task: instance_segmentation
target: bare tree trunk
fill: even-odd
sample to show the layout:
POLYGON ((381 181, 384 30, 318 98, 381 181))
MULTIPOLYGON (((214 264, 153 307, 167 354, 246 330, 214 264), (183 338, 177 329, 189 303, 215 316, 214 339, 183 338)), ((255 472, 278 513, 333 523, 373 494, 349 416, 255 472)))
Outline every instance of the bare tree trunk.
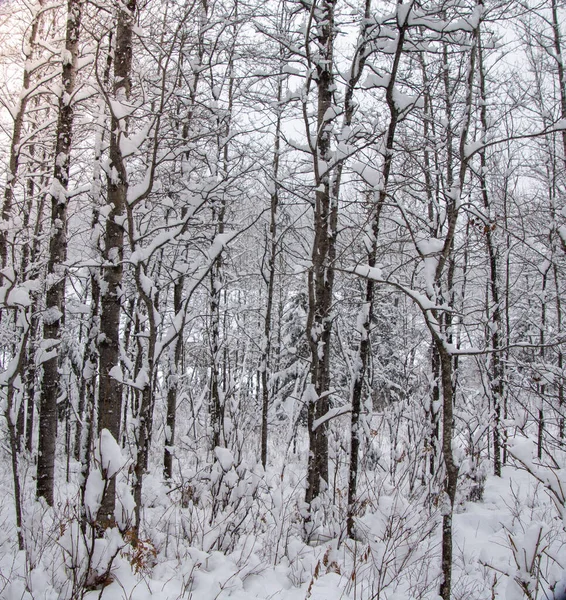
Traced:
POLYGON ((263 328, 263 341, 260 362, 261 394, 262 402, 261 435, 261 462, 265 469, 267 462, 268 434, 268 419, 270 395, 269 383, 271 352, 272 320, 274 288, 275 284, 275 263, 278 250, 277 227, 277 214, 279 202, 279 164, 281 133, 281 122, 282 118, 280 104, 282 97, 283 85, 280 78, 277 84, 277 114, 272 166, 273 188, 270 205, 269 245, 267 263, 267 294, 263 328))
MULTIPOLYGON (((559 19, 558 14, 558 0, 551 0, 552 23, 554 48, 554 56, 558 75, 558 85, 560 96, 560 111, 562 119, 566 118, 566 77, 563 58, 561 49, 562 43, 562 39, 559 19)), ((563 129, 561 133, 563 154, 562 157, 563 166, 566 167, 566 130, 563 129)))
MULTIPOLYGON (((224 398, 221 373, 220 355, 221 351, 220 340, 220 308, 222 284, 222 257, 218 255, 210 272, 210 308, 211 312, 210 333, 211 370, 210 393, 210 414, 212 430, 211 444, 213 448, 224 445, 223 427, 224 417, 224 398)), ((223 199, 217 214, 217 230, 218 234, 224 233, 224 221, 225 205, 223 199)))
MULTIPOLYGON (((77 425, 75 430, 74 457, 83 464, 88 462, 87 452, 88 446, 83 438, 85 420, 87 425, 87 431, 92 428, 89 418, 93 413, 93 408, 95 404, 96 368, 98 357, 96 335, 99 329, 100 291, 99 283, 95 274, 91 273, 90 279, 91 287, 91 305, 82 366, 77 425)), ((87 433, 87 439, 91 436, 87 433)))
MULTIPOLYGON (((173 475, 173 462, 175 438, 177 403, 179 388, 179 373, 182 367, 184 319, 182 319, 180 328, 172 345, 167 386, 167 399, 166 430, 164 452, 164 480, 171 480, 173 475)), ((190 106, 188 114, 183 123, 181 135, 184 140, 189 140, 196 102, 197 92, 202 71, 196 68, 190 88, 190 106)), ((203 1, 198 15, 199 21, 198 49, 197 52, 200 65, 204 54, 204 32, 206 24, 206 1, 203 1)), ((179 279, 174 283, 173 300, 174 315, 180 314, 183 304, 183 290, 185 279, 184 275, 179 274, 179 279)), ((183 219, 187 213, 186 205, 180 212, 183 219)), ((188 151, 184 154, 186 159, 191 155, 188 151)))
MULTIPOLYGON (((4 191, 1 217, 3 225, 0 229, 0 269, 4 269, 8 264, 8 232, 14 198, 14 191, 21 155, 21 145, 25 115, 29 98, 29 92, 31 81, 31 63, 33 56, 33 51, 36 44, 40 22, 42 17, 44 0, 38 0, 38 4, 33 17, 28 37, 24 45, 26 61, 23 76, 22 90, 19 97, 19 103, 15 112, 10 149, 8 172, 4 191)), ((0 285, 3 277, 0 273, 0 285)))
MULTIPOLYGON (((31 346, 35 337, 35 330, 37 326, 32 329, 28 338, 29 344, 24 353, 22 367, 24 394, 19 408, 16 429, 18 452, 20 451, 23 443, 27 415, 31 404, 33 406, 35 385, 34 386, 35 368, 31 346)), ((22 218, 22 229, 26 232, 30 230, 30 221, 35 190, 35 185, 33 177, 29 177, 26 182, 27 201, 25 203, 22 218)), ((24 244, 21 254, 20 265, 20 272, 22 279, 26 279, 30 275, 29 271, 30 257, 31 255, 31 262, 35 262, 35 254, 33 251, 38 243, 28 238, 28 243, 24 244)), ((29 149, 30 156, 34 156, 35 152, 33 143, 29 149)), ((41 221, 41 211, 36 222, 36 224, 41 221)), ((31 311, 32 314, 36 313, 35 306, 31 311)), ((37 324, 37 318, 32 321, 37 324)))
MULTIPOLYGON (((96 415, 97 375, 97 367, 99 362, 98 345, 98 333, 100 329, 100 305, 101 291, 100 287, 101 269, 91 266, 89 274, 91 293, 91 309, 88 322, 87 339, 83 359, 81 390, 79 401, 77 425, 75 435, 75 458, 81 462, 81 471, 85 485, 89 470, 89 454, 96 423, 92 422, 96 415), (86 421, 86 435, 83 425, 86 421)), ((104 100, 100 99, 98 105, 97 128, 94 146, 94 160, 91 191, 92 209, 91 230, 101 232, 100 215, 102 188, 102 151, 105 131, 106 107, 104 100)), ((111 52, 113 31, 108 34, 108 45, 106 62, 103 77, 105 87, 109 83, 112 63, 111 52)), ((102 253, 100 247, 100 239, 96 237, 93 241, 93 251, 102 253)))
MULTIPOLYGON (((143 314, 148 324, 148 330, 143 332, 143 336, 136 336, 138 341, 138 352, 135 371, 136 381, 141 374, 143 383, 139 406, 134 408, 133 412, 136 416, 135 439, 135 451, 137 455, 134 465, 134 481, 133 488, 135 504, 135 515, 134 534, 137 539, 141 522, 142 496, 143 479, 149 463, 149 452, 152 438, 157 372, 157 351, 159 311, 159 294, 156 286, 148 285, 148 281, 159 281, 162 261, 157 259, 153 273, 145 259, 135 263, 134 276, 139 302, 137 323, 141 323, 143 314)), ((149 184, 141 196, 132 199, 126 208, 130 249, 134 253, 137 247, 138 237, 134 208, 139 202, 151 192, 153 179, 157 162, 161 116, 165 111, 165 101, 167 94, 167 60, 161 60, 167 55, 163 54, 158 62, 161 75, 160 98, 156 107, 156 118, 153 128, 153 149, 149 172, 149 184)), ((176 404, 176 381, 172 385, 175 391, 168 395, 167 417, 169 430, 165 435, 171 440, 174 433, 176 404)), ((174 308, 177 315, 182 310, 184 277, 180 277, 175 286, 174 308)), ((183 324, 176 333, 174 343, 174 370, 179 364, 182 351, 182 336, 183 324)), ((167 462, 170 474, 172 456, 166 449, 165 458, 167 462)), ((194 103, 198 77, 194 77, 192 99, 194 103)), ((163 15, 165 25, 167 18, 167 9, 163 15)), ((188 210, 185 206, 181 212, 185 216, 188 210)), ((163 36, 160 45, 165 46, 163 36)))
MULTIPOLYGON (((436 134, 435 121, 433 117, 433 105, 425 56, 420 54, 420 63, 423 81, 424 92, 423 96, 424 104, 423 134, 425 147, 423 151, 425 185, 427 197, 428 227, 431 238, 437 238, 439 233, 439 215, 436 209, 439 205, 438 195, 440 187, 439 174, 441 170, 436 154, 434 154, 432 163, 429 148, 430 133, 436 134), (436 172, 436 177, 431 176, 432 172, 436 172)), ((427 417, 429 431, 425 442, 422 481, 424 486, 427 471, 430 476, 435 476, 439 452, 440 418, 439 412, 440 402, 440 362, 436 345, 433 340, 430 349, 430 361, 432 381, 429 406, 424 410, 427 417)))
MULTIPOLYGON (((452 563, 453 547, 452 530, 454 505, 457 487, 458 468, 453 455, 454 419, 453 408, 455 392, 454 387, 454 358, 447 346, 451 338, 451 320, 446 314, 443 319, 437 310, 433 310, 434 323, 426 321, 438 352, 442 389, 442 452, 445 468, 441 552, 442 581, 439 592, 443 600, 452 600, 452 563)), ((445 295, 453 302, 454 250, 454 243, 459 212, 459 203, 469 163, 469 156, 466 150, 472 117, 474 87, 479 29, 479 23, 472 35, 467 76, 465 83, 464 109, 458 147, 459 166, 454 180, 453 161, 452 134, 448 136, 447 180, 449 191, 447 195, 446 216, 447 227, 441 251, 438 258, 435 275, 435 304, 443 304, 445 295), (446 279, 443 273, 448 266, 446 279)), ((452 114, 452 94, 450 88, 447 49, 445 45, 444 52, 445 99, 447 113, 452 114)), ((449 132, 452 121, 448 119, 449 132)))
MULTIPOLYGON (((564 438, 565 421, 564 412, 565 397, 564 394, 564 376, 562 376, 564 364, 564 356, 560 345, 557 351, 557 366, 559 374, 557 386, 558 386, 558 433, 559 439, 563 444, 564 438)), ((561 295, 559 289, 559 285, 558 268, 555 262, 553 268, 554 281, 556 293, 556 314, 557 334, 559 337, 562 333, 562 304, 561 295)))
MULTIPOLYGON (((499 288, 499 270, 497 250, 494 239, 496 224, 494 219, 487 185, 486 176, 488 171, 486 151, 482 150, 479 154, 481 168, 479 172, 483 205, 486 220, 484 226, 485 240, 488 253, 490 278, 489 285, 492 306, 489 330, 491 334, 491 346, 494 351, 489 358, 491 362, 489 376, 491 396, 494 409, 493 436, 493 457, 494 475, 501 477, 502 460, 501 441, 502 406, 504 394, 504 375, 502 357, 500 351, 503 329, 501 303, 502 299, 499 288)), ((480 119, 483 137, 487 135, 488 127, 486 85, 481 37, 478 33, 478 70, 481 102, 480 107, 480 119)))
MULTIPOLYGON (((36 380, 37 368, 34 358, 39 328, 39 320, 36 310, 36 298, 30 312, 31 316, 30 329, 27 346, 22 365, 22 374, 25 391, 24 396, 26 403, 25 408, 23 401, 20 409, 21 421, 25 421, 25 450, 31 454, 33 445, 35 408, 36 400, 36 380)), ((20 270, 23 279, 37 278, 37 274, 30 270, 30 265, 35 265, 40 251, 40 237, 44 215, 43 211, 45 203, 45 194, 41 194, 38 200, 35 196, 36 192, 36 186, 33 178, 29 177, 26 183, 27 188, 28 200, 24 215, 23 229, 28 229, 33 205, 37 199, 37 214, 30 243, 23 246, 21 259, 20 270)), ((18 437, 23 433, 23 422, 20 422, 18 437)), ((30 155, 34 155, 33 145, 30 149, 30 155)), ((43 188, 43 180, 38 187, 43 188)))
POLYGON ((443 502, 442 535, 442 569, 443 579, 440 589, 440 594, 443 600, 451 600, 452 568, 452 529, 453 511, 457 487, 458 468, 455 464, 452 447, 454 422, 453 407, 454 399, 453 376, 453 357, 447 352, 443 341, 437 339, 436 344, 440 360, 440 365, 443 397, 442 410, 443 423, 442 442, 442 450, 446 472, 444 490, 446 497, 443 502))
MULTIPOLYGON (((564 68, 564 61, 562 53, 562 38, 559 18, 558 15, 558 4, 557 0, 551 0, 552 24, 554 43, 554 55, 558 76, 558 84, 560 95, 560 113, 562 119, 566 119, 566 76, 564 68)), ((563 443, 565 426, 564 407, 565 397, 564 390, 564 379, 561 374, 558 383, 559 421, 559 439, 563 443)), ((557 266, 554 264, 554 277, 557 296, 556 297, 556 304, 558 335, 562 334, 562 323, 561 302, 560 293, 558 289, 558 273, 557 266)), ((566 130, 562 130, 561 134, 562 144, 562 172, 566 167, 566 130)), ((557 365, 560 373, 562 373, 564 362, 564 358, 562 350, 562 346, 558 346, 557 365)), ((561 239, 562 247, 566 252, 566 241, 561 239)))
MULTIPOLYGON (((127 172, 120 147, 121 134, 126 126, 125 117, 112 113, 111 126, 109 154, 112 176, 108 177, 107 194, 107 203, 110 210, 106 220, 103 260, 103 285, 101 299, 101 317, 99 349, 99 432, 106 428, 117 441, 120 436, 120 423, 122 407, 122 384, 116 373, 120 368, 120 354, 119 333, 121 309, 121 288, 123 273, 123 257, 124 235, 122 220, 125 210, 128 186, 127 172)), ((119 5, 114 56, 114 96, 118 102, 128 100, 131 89, 132 39, 137 5, 137 0, 128 0, 119 5)), ((98 520, 103 527, 114 524, 115 482, 113 478, 107 486, 98 515, 98 520)))
MULTIPOLYGON (((19 452, 15 418, 17 414, 15 403, 16 388, 14 384, 17 379, 21 380, 25 354, 27 349, 30 326, 30 310, 19 315, 14 315, 14 320, 18 320, 21 324, 21 334, 9 372, 4 372, 4 376, 9 375, 4 383, 6 396, 5 415, 8 431, 8 438, 10 451, 16 520, 18 547, 20 551, 24 549, 24 541, 22 531, 22 491, 20 486, 19 467, 19 452)), ((22 393, 18 401, 23 401, 22 393)))
MULTIPOLYGON (((155 299, 148 294, 142 283, 142 276, 147 281, 147 277, 139 263, 135 269, 135 278, 138 294, 146 307, 149 330, 146 335, 147 339, 147 346, 144 353, 145 355, 141 365, 147 375, 141 394, 141 401, 137 418, 136 437, 136 447, 137 457, 134 467, 134 483, 133 487, 135 504, 135 522, 134 527, 136 538, 139 534, 140 520, 142 504, 142 490, 143 478, 148 465, 150 443, 153 419, 154 397, 155 354, 157 339, 157 329, 155 319, 155 299)), ((140 356, 143 351, 140 347, 140 356)))
MULTIPOLYGON (((223 266, 223 257, 220 253, 216 258, 210 273, 210 293, 211 327, 210 340, 211 350, 210 412, 212 431, 212 448, 226 445, 224 431, 225 395, 227 388, 227 349, 222 347, 220 340, 220 328, 221 324, 220 310, 222 291, 226 299, 226 291, 224 287, 223 266)), ((217 116, 217 156, 215 168, 217 177, 222 177, 228 172, 229 156, 229 141, 233 105, 234 81, 234 49, 235 37, 232 37, 225 77, 228 81, 227 109, 217 116)), ((216 233, 222 235, 225 231, 226 199, 221 190, 222 196, 213 200, 213 218, 216 222, 216 233)), ((234 0, 234 16, 237 20, 238 8, 238 0, 234 0)), ((207 9, 205 4, 205 15, 207 9)))
POLYGON ((40 394, 39 421, 39 439, 37 469, 37 498, 43 497, 49 505, 53 504, 55 452, 57 433, 57 403, 60 387, 58 346, 60 346, 62 325, 64 321, 66 276, 64 264, 67 253, 66 229, 67 225, 67 194, 73 127, 74 110, 72 97, 75 89, 82 7, 82 0, 68 0, 67 9, 67 24, 65 48, 62 72, 62 87, 64 91, 59 97, 58 116, 56 134, 54 174, 50 192, 51 200, 51 220, 47 274, 46 309, 43 316, 43 336, 48 355, 47 359, 42 361, 43 373, 40 394))
MULTIPOLYGON (((540 347, 539 354, 543 368, 546 353, 544 347, 545 341, 547 314, 547 300, 546 296, 549 270, 550 270, 550 264, 546 264, 542 276, 541 303, 541 318, 539 338, 540 347)), ((545 418, 544 403, 546 400, 546 386, 543 375, 541 378, 541 382, 537 385, 538 389, 538 397, 539 401, 538 418, 537 447, 537 456, 539 460, 542 459, 545 424, 545 418)))
MULTIPOLYGON (((181 328, 173 344, 169 380, 167 383, 167 403, 166 426, 166 435, 164 451, 164 478, 169 481, 173 475, 173 459, 174 453, 172 449, 175 442, 175 436, 176 418, 179 372, 181 368, 181 363, 183 344, 183 328, 181 328)), ((173 298, 174 312, 177 315, 182 308, 183 297, 182 299, 184 278, 181 276, 174 286, 173 298)))
MULTIPOLYGON (((357 490, 358 460, 360 441, 360 430, 359 421, 362 402, 363 383, 366 371, 371 359, 370 326, 373 316, 376 281, 368 277, 360 322, 360 340, 358 350, 357 367, 353 383, 351 397, 352 409, 351 422, 350 463, 349 476, 348 499, 347 534, 352 538, 354 526, 354 516, 357 490)), ((382 183, 375 205, 371 207, 370 218, 371 230, 367 233, 371 242, 367 257, 368 265, 371 269, 376 266, 381 213, 387 197, 393 159, 395 138, 399 117, 399 111, 394 100, 394 91, 404 46, 408 23, 406 18, 399 26, 389 82, 386 89, 386 100, 390 114, 382 167, 382 183)), ((365 5, 364 26, 362 30, 359 56, 355 56, 351 72, 352 76, 346 92, 345 105, 345 126, 350 126, 354 110, 353 91, 361 76, 366 59, 366 51, 368 30, 367 26, 371 10, 371 1, 367 0, 365 5)), ((338 181, 341 174, 341 165, 338 169, 338 181)), ((338 190, 335 190, 334 196, 338 197, 338 190)))
POLYGON ((333 295, 335 246, 338 213, 337 198, 332 197, 330 166, 332 160, 331 145, 331 132, 333 119, 332 102, 334 81, 333 68, 333 56, 335 27, 334 16, 335 0, 323 0, 311 13, 316 31, 317 48, 316 71, 317 101, 317 135, 312 147, 316 190, 313 215, 314 237, 311 256, 312 266, 308 274, 309 303, 306 332, 311 355, 310 374, 312 392, 308 407, 309 454, 307 470, 306 503, 311 504, 328 483, 328 450, 327 423, 324 422, 315 428, 315 422, 328 412, 330 400, 330 346, 332 326, 332 316, 331 311, 333 295))
POLYGON ((19 451, 19 442, 17 436, 16 427, 12 420, 12 415, 14 400, 14 387, 11 383, 7 389, 6 420, 8 429, 8 433, 11 461, 13 486, 14 492, 14 504, 16 516, 16 524, 18 544, 18 548, 20 551, 24 550, 24 542, 22 530, 22 517, 21 490, 19 472, 19 463, 18 459, 19 451))
POLYGON ((18 544, 18 548, 21 552, 24 548, 24 543, 22 531, 22 494, 20 484, 18 455, 19 455, 17 435, 16 434, 16 425, 13 421, 14 403, 14 386, 12 381, 8 385, 6 393, 7 397, 6 410, 5 415, 8 429, 8 433, 12 472, 12 477, 14 493, 14 504, 16 516, 16 524, 18 544))

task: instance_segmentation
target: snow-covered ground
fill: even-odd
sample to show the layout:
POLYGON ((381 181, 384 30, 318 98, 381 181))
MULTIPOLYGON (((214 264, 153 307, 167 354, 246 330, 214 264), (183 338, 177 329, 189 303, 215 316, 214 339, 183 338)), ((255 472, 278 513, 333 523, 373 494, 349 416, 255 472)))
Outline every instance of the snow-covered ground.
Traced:
MULTIPOLYGON (((326 492, 312 518, 310 542, 305 542, 303 491, 304 461, 301 454, 282 456, 266 472, 253 461, 236 460, 227 450, 220 450, 220 459, 201 469, 194 460, 187 460, 183 470, 184 484, 176 489, 165 486, 153 473, 145 479, 142 538, 134 548, 129 534, 113 529, 93 543, 88 526, 85 537, 79 526, 78 495, 74 484, 58 485, 59 504, 52 510, 32 500, 33 484, 30 473, 25 474, 25 552, 17 552, 9 462, 3 459, 0 498, 0 598, 8 600, 78 598, 81 576, 88 589, 83 598, 113 600, 176 600, 184 598, 196 600, 302 600, 437 599, 440 574, 441 497, 418 486, 409 491, 404 477, 379 468, 364 471, 363 513, 358 522, 358 540, 344 539, 344 497, 326 492)), ((460 501, 454 521, 453 599, 517 600, 553 597, 552 589, 560 587, 566 565, 566 537, 562 515, 544 485, 525 469, 512 465, 504 467, 502 478, 487 476, 482 501, 460 501)), ((563 471, 539 466, 540 472, 562 482, 563 471)), ((71 472, 78 472, 78 465, 72 464, 71 472)))

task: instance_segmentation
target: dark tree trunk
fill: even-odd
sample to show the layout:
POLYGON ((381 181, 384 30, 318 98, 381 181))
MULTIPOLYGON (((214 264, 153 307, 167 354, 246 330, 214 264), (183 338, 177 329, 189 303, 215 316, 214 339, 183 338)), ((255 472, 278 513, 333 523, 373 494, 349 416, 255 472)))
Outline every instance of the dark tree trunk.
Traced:
MULTIPOLYGON (((22 369, 28 341, 29 333, 29 323, 30 315, 28 310, 27 314, 21 314, 19 318, 24 323, 22 327, 20 342, 16 350, 14 359, 17 361, 11 375, 5 383, 6 389, 6 400, 4 416, 5 416, 8 430, 8 439, 10 452, 14 498, 14 505, 16 516, 16 521, 18 548, 21 552, 24 548, 24 542, 22 530, 22 492, 20 484, 19 469, 19 453, 16 426, 14 421, 14 417, 17 413, 15 405, 16 397, 16 389, 14 385, 15 380, 22 375, 22 369)), ((19 401, 22 401, 21 393, 19 401)))
MULTIPOLYGON (((562 52, 562 38, 559 18, 558 13, 558 4, 557 0, 551 0, 552 21, 554 48, 554 57, 556 61, 556 65, 558 77, 558 87, 560 94, 560 113, 562 119, 566 119, 566 77, 564 67, 564 62, 562 52)), ((565 421, 564 412, 565 405, 564 390, 564 379, 561 375, 558 382, 559 430, 559 439, 563 444, 564 438, 565 421)), ((562 332, 562 324, 561 301, 560 293, 558 287, 558 273, 557 266, 554 264, 554 275, 556 291, 557 333, 560 336, 562 332)), ((566 167, 566 130, 562 130, 561 134, 562 148, 562 172, 566 167)), ((562 350, 562 346, 558 346, 557 355, 557 367, 562 374, 564 363, 564 356, 562 350)), ((566 242, 562 239, 562 247, 566 252, 566 242)))
POLYGON ((327 414, 330 403, 330 345, 332 325, 331 311, 333 295, 335 246, 338 212, 337 199, 332 197, 330 174, 331 155, 332 103, 334 79, 333 72, 333 52, 335 28, 334 17, 335 0, 323 0, 314 18, 317 35, 318 56, 316 65, 317 105, 317 133, 313 156, 316 189, 314 203, 314 238, 311 257, 312 266, 308 274, 309 303, 306 333, 310 350, 310 384, 313 390, 309 397, 308 412, 309 452, 307 472, 306 502, 310 505, 328 483, 328 452, 327 421, 315 428, 315 421, 327 414))
MULTIPOLYGON (((361 319, 361 337, 358 350, 358 364, 352 389, 352 397, 350 460, 348 495, 347 535, 353 536, 355 505, 356 501, 360 434, 359 420, 361 408, 364 377, 371 359, 370 326, 373 316, 376 281, 368 277, 361 319)), ((394 100, 394 92, 399 67, 404 48, 407 19, 399 28, 390 76, 386 91, 386 100, 390 115, 383 158, 382 173, 382 185, 370 214, 371 230, 368 234, 371 242, 367 258, 369 268, 376 267, 381 213, 386 200, 393 159, 394 143, 399 117, 399 112, 394 100)), ((347 89, 345 101, 345 125, 349 127, 354 113, 353 90, 361 76, 366 59, 367 29, 363 26, 358 57, 354 57, 357 64, 357 70, 352 67, 352 76, 347 89)), ((365 22, 368 23, 372 4, 367 0, 365 7, 365 22)), ((342 164, 338 168, 337 182, 340 180, 342 164)), ((338 198, 338 190, 333 194, 338 198)))
MULTIPOLYGON (((179 389, 179 374, 182 369, 183 343, 183 336, 185 319, 183 318, 172 347, 167 386, 167 398, 166 431, 164 453, 164 480, 171 480, 173 475, 173 462, 175 438, 177 404, 179 389)), ((197 92, 202 71, 196 68, 190 88, 190 100, 188 114, 182 125, 181 135, 184 140, 189 140, 196 102, 197 92)), ((207 4, 205 0, 201 4, 198 14, 199 22, 199 33, 197 47, 198 61, 201 65, 204 54, 204 33, 207 23, 207 4)), ((184 275, 179 274, 179 279, 175 282, 173 296, 174 315, 179 315, 183 308, 183 289, 185 279, 184 275)), ((184 219, 187 214, 187 206, 181 208, 181 215, 184 219)), ((191 151, 185 151, 185 159, 189 159, 191 151)))
POLYGON ((12 416, 14 399, 14 387, 12 381, 7 388, 6 394, 7 398, 5 415, 8 429, 8 435, 10 447, 10 452, 12 472, 12 478, 14 494, 14 505, 16 516, 16 523, 18 546, 19 551, 24 551, 24 542, 22 530, 22 516, 21 491, 18 460, 19 450, 19 443, 17 438, 16 427, 12 420, 12 416))
MULTIPOLYGON (((212 432, 211 442, 212 448, 224 445, 223 427, 224 419, 224 397, 222 388, 221 365, 220 328, 220 308, 222 284, 222 257, 218 255, 210 272, 210 308, 211 312, 210 333, 211 370, 210 391, 210 413, 212 432)), ((222 200, 217 219, 217 232, 221 235, 224 231, 224 217, 225 207, 222 200)))
MULTIPOLYGON (((550 264, 546 266, 542 276, 541 303, 541 318, 539 339, 540 347, 539 355, 543 368, 546 354, 544 345, 546 340, 547 314, 547 301, 546 294, 550 264)), ((545 425, 545 419, 544 402, 546 402, 546 390, 547 386, 544 382, 544 375, 539 377, 541 382, 537 384, 539 404, 538 417, 537 446, 537 458, 542 460, 545 425)))
MULTIPOLYGON (((26 67, 24 68, 22 88, 19 104, 15 113, 10 148, 8 171, 4 190, 1 217, 3 225, 0 229, 0 269, 4 269, 8 264, 8 236, 9 226, 14 200, 14 192, 21 156, 21 143, 24 130, 24 120, 29 100, 29 92, 31 81, 31 71, 28 64, 32 59, 33 50, 36 43, 41 19, 44 0, 40 0, 37 11, 34 16, 25 45, 26 51, 26 67)), ((0 285, 3 277, 0 273, 0 285)))
MULTIPOLYGON (((490 358, 491 362, 489 376, 491 396, 494 409, 493 436, 493 458, 494 472, 495 476, 501 476, 502 460, 502 445, 501 434, 502 412, 504 393, 504 377, 502 356, 499 350, 502 342, 503 328, 501 297, 499 286, 499 268, 497 250, 495 243, 495 231, 497 224, 493 219, 491 205, 486 178, 488 170, 486 154, 484 149, 480 154, 480 162, 481 168, 479 172, 483 205, 486 221, 484 225, 485 239, 488 254, 490 278, 489 285, 492 307, 490 313, 491 346, 494 350, 490 358)), ((487 104, 485 74, 481 38, 478 34, 478 65, 481 102, 480 111, 480 118, 483 134, 486 135, 488 127, 487 104)))
MULTIPOLYGON (((271 345, 273 301, 275 281, 275 263, 278 251, 277 228, 277 214, 279 202, 279 185, 278 181, 279 171, 279 162, 281 135, 281 110, 278 108, 276 124, 272 172, 274 190, 271 195, 270 212, 269 242, 267 264, 267 277, 264 273, 267 284, 267 293, 263 332, 264 337, 260 362, 260 367, 262 408, 261 429, 261 462, 265 469, 267 462, 268 432, 268 419, 270 395, 269 390, 270 361, 271 357, 271 345)), ((283 86, 279 79, 277 91, 277 107, 281 102, 283 86)))
MULTIPOLYGON (((557 351, 557 366, 560 374, 557 382, 558 404, 558 434, 560 442, 564 443, 564 430, 565 426, 564 407, 565 402, 564 391, 564 378, 562 374, 564 365, 564 356, 560 345, 557 351)), ((561 295, 559 291, 559 285, 558 268, 555 262, 553 268, 554 281, 556 293, 556 313, 557 335, 561 337, 562 331, 562 306, 561 295)))
POLYGON ((454 401, 453 374, 453 357, 447 351, 442 340, 437 340, 436 344, 440 360, 440 364, 443 400, 442 405, 443 426, 442 437, 442 450, 445 467, 444 500, 442 526, 441 561, 442 565, 443 581, 440 587, 440 594, 443 600, 450 600, 451 596, 453 543, 452 538, 452 528, 453 512, 457 486, 458 468, 455 463, 452 448, 454 425, 453 405, 454 401))
MULTIPOLYGON (((222 348, 220 337, 221 318, 220 310, 222 294, 226 300, 226 289, 224 288, 223 257, 221 253, 216 257, 210 273, 210 299, 211 321, 210 343, 211 347, 210 413, 212 430, 212 448, 226 445, 224 426, 225 404, 225 393, 227 389, 227 374, 228 364, 226 347, 222 348)), ((217 130, 217 176, 222 177, 229 172, 229 140, 231 128, 231 117, 233 105, 234 81, 234 46, 230 50, 225 78, 228 83, 227 106, 224 114, 218 114, 216 118, 217 130)), ((216 233, 220 235, 225 234, 226 199, 221 190, 221 196, 213 200, 213 222, 216 221, 216 233)), ((238 16, 238 1, 234 0, 234 17, 238 16)), ((205 2, 203 7, 206 15, 208 8, 205 2)))
POLYGON ((50 192, 51 200, 51 222, 47 271, 48 286, 46 294, 46 309, 43 315, 43 336, 48 355, 47 360, 42 361, 43 374, 40 393, 39 418, 39 439, 37 469, 37 497, 43 497, 49 505, 53 504, 55 452, 57 432, 57 401, 60 390, 59 366, 60 358, 58 350, 60 346, 65 307, 65 289, 66 279, 64 263, 67 255, 66 225, 67 221, 67 194, 73 127, 73 95, 75 87, 82 8, 82 0, 68 0, 67 11, 67 24, 65 50, 67 59, 63 62, 62 77, 62 85, 64 92, 59 97, 58 116, 56 134, 54 174, 50 192))
MULTIPOLYGON (((115 375, 120 366, 120 354, 119 333, 121 309, 121 289, 123 274, 123 263, 124 231, 122 223, 127 198, 128 182, 124 160, 120 148, 121 133, 126 127, 125 119, 112 113, 109 152, 110 166, 113 176, 108 178, 107 191, 107 203, 110 208, 106 221, 103 258, 104 264, 102 277, 103 283, 101 298, 101 314, 99 350, 99 417, 98 430, 107 429, 118 442, 120 437, 120 423, 122 408, 122 383, 115 375)), ((130 97, 131 86, 132 42, 137 0, 128 0, 119 7, 115 41, 114 64, 114 96, 117 101, 125 101, 130 97)), ((114 524, 115 482, 113 478, 107 485, 97 519, 103 527, 114 524)))
MULTIPOLYGON (((177 399, 179 383, 179 372, 181 368, 181 361, 183 345, 183 330, 182 326, 173 343, 169 380, 167 384, 167 403, 166 426, 166 435, 164 453, 164 478, 169 481, 173 475, 173 446, 175 442, 177 399)), ((175 316, 182 310, 184 277, 180 277, 174 286, 173 302, 175 316)))

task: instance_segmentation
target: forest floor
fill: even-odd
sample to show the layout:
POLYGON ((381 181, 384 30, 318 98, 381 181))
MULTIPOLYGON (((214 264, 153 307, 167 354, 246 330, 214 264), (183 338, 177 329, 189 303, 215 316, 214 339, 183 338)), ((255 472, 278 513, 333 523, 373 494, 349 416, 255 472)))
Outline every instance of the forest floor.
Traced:
MULTIPOLYGON (((172 490, 150 474, 145 479, 142 541, 134 548, 117 529, 107 531, 105 538, 97 541, 90 555, 82 545, 76 503, 60 501, 54 510, 33 501, 33 476, 24 472, 24 490, 26 551, 18 553, 8 457, 0 463, 0 598, 7 600, 76 598, 81 572, 89 589, 83 598, 111 600, 224 600, 370 600, 436 600, 440 574, 441 496, 434 503, 414 490, 409 494, 403 479, 397 483, 383 468, 365 474, 365 513, 358 521, 358 540, 344 539, 339 495, 323 497, 309 543, 305 542, 301 503, 303 463, 300 457, 264 472, 258 465, 226 464, 201 479, 209 484, 208 490, 195 484, 172 490), (212 488, 221 501, 213 501, 212 488)), ((512 600, 553 598, 552 590, 565 585, 566 539, 563 520, 543 485, 524 469, 506 466, 501 477, 487 476, 481 501, 461 501, 454 517, 453 598, 457 600, 512 600)), ((76 486, 59 486, 59 498, 77 498, 76 486)))

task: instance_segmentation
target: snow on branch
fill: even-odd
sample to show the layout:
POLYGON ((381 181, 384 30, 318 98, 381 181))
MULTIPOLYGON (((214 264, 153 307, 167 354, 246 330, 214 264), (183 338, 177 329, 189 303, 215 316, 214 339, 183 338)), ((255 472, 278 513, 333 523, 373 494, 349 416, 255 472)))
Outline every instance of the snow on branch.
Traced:
POLYGON ((348 413, 351 412, 352 408, 351 404, 349 403, 342 406, 331 409, 325 414, 321 417, 313 421, 312 431, 316 431, 320 426, 329 421, 333 419, 348 413))

